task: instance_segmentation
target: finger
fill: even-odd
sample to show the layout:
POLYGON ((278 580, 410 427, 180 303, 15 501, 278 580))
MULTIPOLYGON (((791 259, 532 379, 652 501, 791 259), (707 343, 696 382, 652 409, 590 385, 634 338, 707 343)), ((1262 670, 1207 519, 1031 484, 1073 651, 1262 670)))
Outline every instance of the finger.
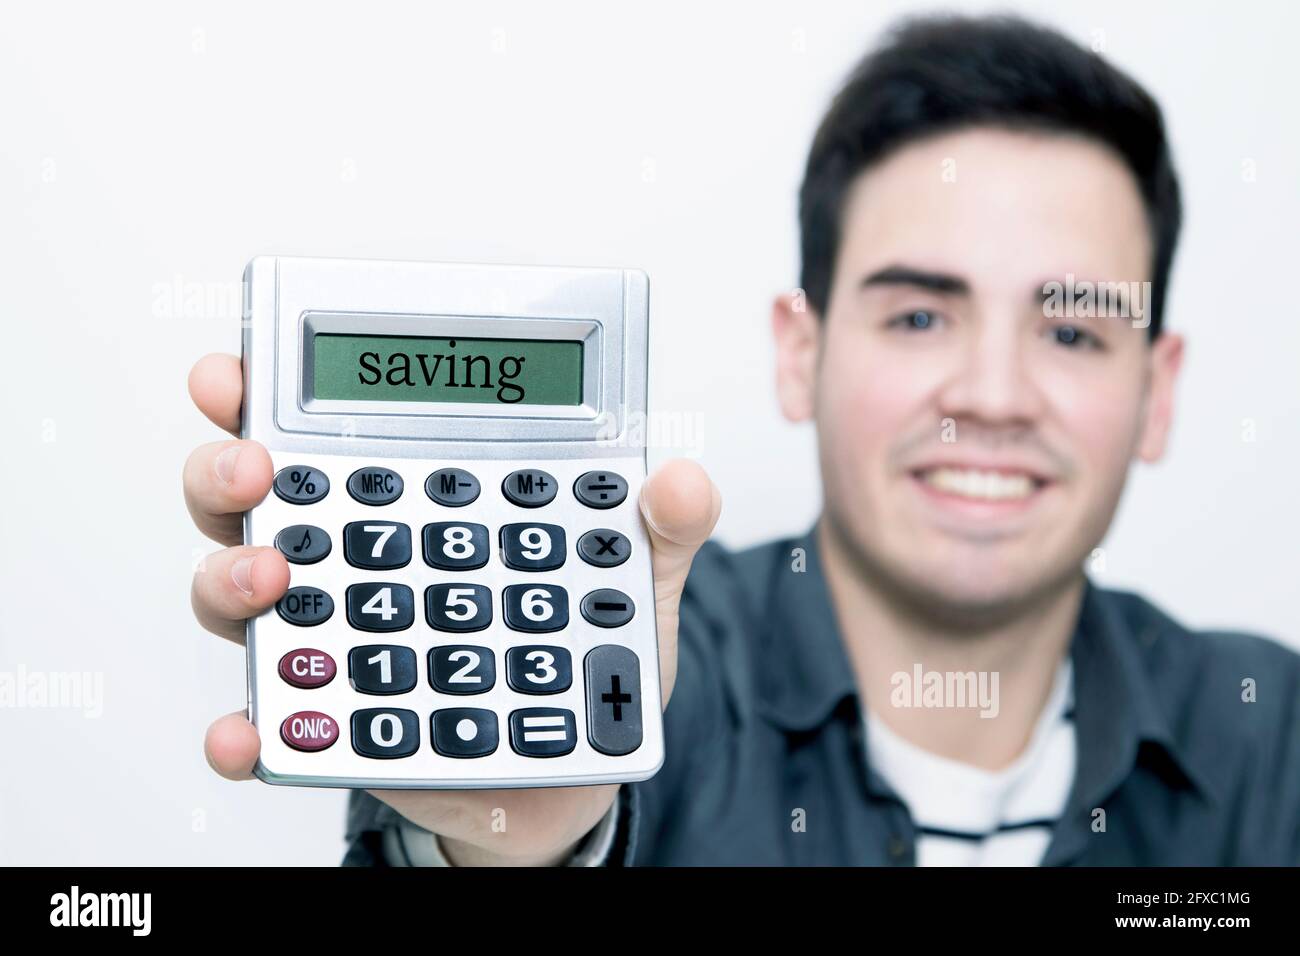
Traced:
POLYGON ((201 358, 192 368, 188 380, 189 392, 195 404, 204 415, 215 424, 237 436, 240 429, 240 411, 243 387, 241 360, 232 354, 214 353, 201 358))
POLYGON ((262 500, 270 490, 273 474, 271 458, 263 446, 256 442, 245 440, 231 440, 201 445, 189 457, 183 470, 183 485, 186 504, 196 525, 203 534, 225 545, 242 543, 242 514, 262 500))
POLYGON ((243 712, 239 711, 220 718, 211 725, 206 733, 204 746, 205 756, 212 769, 227 779, 240 780, 251 778, 260 752, 260 740, 257 729, 249 722, 243 712))
POLYGON ((277 550, 266 547, 233 547, 207 556, 193 577, 191 597, 194 613, 201 626, 217 635, 242 644, 245 636, 245 621, 271 607, 286 591, 290 578, 288 563, 277 550))
POLYGON ((679 594, 696 551, 712 532, 721 512, 721 495, 701 466, 686 459, 676 459, 663 464, 643 485, 640 502, 651 540, 657 598, 679 594))

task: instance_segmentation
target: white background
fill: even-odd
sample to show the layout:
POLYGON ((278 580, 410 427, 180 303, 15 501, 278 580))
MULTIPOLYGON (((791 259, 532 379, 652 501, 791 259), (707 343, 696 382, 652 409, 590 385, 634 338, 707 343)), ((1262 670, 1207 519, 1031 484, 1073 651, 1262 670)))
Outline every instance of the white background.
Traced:
MULTIPOLYGON (((238 277, 254 253, 628 266, 647 269, 652 285, 651 408, 685 415, 687 448, 653 448, 652 461, 683 452, 700 456, 726 495, 720 537, 738 546, 807 527, 820 506, 811 430, 782 422, 773 397, 768 302, 797 281, 795 195, 811 131, 836 83, 903 4, 548 4, 272 4, 10 5, 0 19, 0 294, 4 456, 0 476, 0 670, 102 672, 104 713, 96 720, 70 709, 0 710, 0 863, 337 863, 342 851, 343 793, 224 782, 207 770, 200 743, 209 719, 244 706, 243 651, 199 630, 189 611, 191 564, 211 547, 192 529, 182 503, 179 469, 191 446, 220 437, 188 404, 184 377, 198 355, 237 348, 238 277)), ((1087 45, 1095 42, 1157 94, 1170 122, 1189 211, 1166 323, 1191 339, 1168 462, 1136 472, 1106 548, 1104 583, 1138 589, 1191 625, 1254 629, 1300 647, 1296 610, 1300 327, 1293 301, 1299 219, 1296 16, 1290 4, 1083 3, 1029 7, 1087 45)))

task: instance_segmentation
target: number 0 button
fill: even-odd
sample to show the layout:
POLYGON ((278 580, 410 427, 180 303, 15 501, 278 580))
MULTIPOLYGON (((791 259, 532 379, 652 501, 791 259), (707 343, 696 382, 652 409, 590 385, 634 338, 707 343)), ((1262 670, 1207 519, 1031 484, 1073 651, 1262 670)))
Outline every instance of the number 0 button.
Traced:
POLYGON ((405 585, 382 582, 352 584, 346 591, 346 602, 348 621, 354 628, 367 631, 395 631, 410 628, 414 619, 414 604, 412 589, 405 585))
POLYGON ((362 756, 384 759, 405 757, 415 753, 419 747, 419 718, 413 711, 402 709, 367 709, 354 712, 351 721, 352 738, 354 750, 362 756))

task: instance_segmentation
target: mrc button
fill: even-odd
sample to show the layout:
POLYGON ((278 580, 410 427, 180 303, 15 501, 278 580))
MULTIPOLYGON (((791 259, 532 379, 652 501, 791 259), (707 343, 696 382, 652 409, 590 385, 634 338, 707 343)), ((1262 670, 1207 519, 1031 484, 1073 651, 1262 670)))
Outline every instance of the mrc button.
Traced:
POLYGON ((360 503, 376 506, 388 504, 398 499, 403 492, 403 480, 398 474, 390 469, 381 467, 364 467, 352 473, 347 482, 347 488, 350 495, 360 503))
POLYGON ((549 473, 535 469, 524 469, 513 472, 507 476, 502 485, 503 494, 511 502, 521 507, 532 508, 540 507, 549 503, 555 498, 557 491, 556 481, 549 473))
POLYGON ((477 479, 469 472, 459 468, 446 468, 433 472, 426 481, 425 488, 427 496, 437 503, 449 507, 460 507, 470 504, 479 496, 481 488, 477 479))
POLYGON ((626 480, 616 473, 605 471, 592 471, 584 474, 577 479, 574 486, 575 497, 583 504, 593 508, 602 509, 612 508, 622 503, 627 498, 628 488, 626 480))
POLYGON ((288 503, 306 505, 320 500, 328 494, 330 484, 328 478, 321 472, 303 465, 292 465, 278 470, 273 481, 273 488, 277 496, 288 503))
POLYGON ((289 589, 276 603, 276 609, 281 618, 287 622, 299 626, 316 626, 329 619, 334 611, 334 604, 329 594, 318 588, 310 586, 298 586, 289 589))
POLYGON ((330 655, 323 651, 312 648, 300 648, 289 652, 281 658, 278 669, 281 677, 290 685, 301 688, 314 688, 326 685, 333 679, 337 671, 336 664, 330 655))
POLYGON ((281 737, 285 744, 299 751, 311 752, 324 750, 333 745, 339 736, 339 727, 331 716, 317 711, 302 711, 289 715, 281 725, 281 737))
POLYGON ((604 588, 590 592, 581 600, 580 609, 583 617, 590 623, 600 627, 610 628, 622 626, 632 619, 635 610, 633 602, 626 594, 615 589, 604 588))

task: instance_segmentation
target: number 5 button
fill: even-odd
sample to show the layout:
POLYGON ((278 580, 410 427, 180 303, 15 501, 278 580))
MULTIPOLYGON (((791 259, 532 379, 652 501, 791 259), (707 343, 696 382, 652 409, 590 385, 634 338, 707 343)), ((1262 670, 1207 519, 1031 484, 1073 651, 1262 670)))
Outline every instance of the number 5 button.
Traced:
POLYGON ((346 592, 347 617, 352 627, 367 631, 393 631, 407 629, 413 624, 414 616, 413 592, 409 586, 383 582, 374 582, 350 585, 346 592))
POLYGON ((482 630, 488 627, 492 619, 491 593, 487 585, 454 583, 428 586, 425 592, 426 616, 429 626, 437 630, 453 632, 469 632, 482 630))
POLYGON ((513 569, 527 571, 543 571, 557 569, 565 563, 566 541, 564 530, 560 526, 549 524, 515 523, 503 525, 500 532, 501 556, 506 565, 513 569))

